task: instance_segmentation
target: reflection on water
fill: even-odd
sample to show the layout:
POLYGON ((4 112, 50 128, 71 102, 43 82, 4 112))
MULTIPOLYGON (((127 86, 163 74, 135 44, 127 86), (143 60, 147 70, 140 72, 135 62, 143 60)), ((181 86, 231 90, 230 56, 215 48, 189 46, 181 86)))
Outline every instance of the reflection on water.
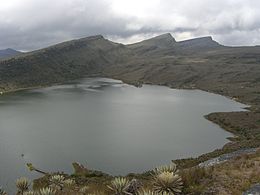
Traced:
POLYGON ((91 168, 98 169, 113 174, 125 174, 131 172, 141 172, 152 168, 157 165, 168 163, 173 159, 193 156, 208 152, 227 143, 226 137, 231 135, 205 119, 204 115, 213 112, 240 111, 243 105, 221 96, 197 90, 176 90, 160 86, 144 85, 141 89, 130 86, 116 80, 100 78, 91 78, 51 87, 14 93, 0 98, 0 183, 4 186, 12 186, 15 179, 20 176, 37 177, 33 173, 29 173, 24 166, 25 162, 31 162, 36 166, 47 171, 60 171, 71 172, 71 163, 77 161, 91 168))

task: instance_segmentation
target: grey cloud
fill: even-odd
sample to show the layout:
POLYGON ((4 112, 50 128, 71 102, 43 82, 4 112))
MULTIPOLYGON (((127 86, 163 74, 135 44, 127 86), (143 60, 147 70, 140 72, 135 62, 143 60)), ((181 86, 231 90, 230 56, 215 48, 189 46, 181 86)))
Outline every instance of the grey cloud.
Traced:
MULTIPOLYGON (((40 48, 63 41, 92 35, 101 34, 107 37, 124 42, 133 41, 162 33, 169 32, 178 40, 208 35, 212 35, 215 39, 223 44, 230 45, 255 45, 260 44, 260 38, 259 34, 260 24, 260 2, 257 0, 220 0, 216 1, 208 0, 177 0, 161 0, 156 6, 151 8, 144 6, 142 16, 132 13, 128 13, 126 9, 117 14, 112 6, 114 0, 8 0, 15 3, 11 7, 5 6, 0 7, 0 49, 9 47, 22 50, 31 50, 40 48)), ((139 6, 138 0, 132 2, 136 4, 135 6, 139 6)), ((149 3, 148 0, 143 1, 149 3)))
MULTIPOLYGON (((69 3, 65 6, 60 6, 56 4, 52 6, 46 6, 45 8, 42 0, 40 5, 32 2, 31 0, 32 5, 28 8, 24 6, 19 9, 16 13, 5 13, 8 14, 13 14, 9 18, 12 22, 6 24, 5 20, 0 20, 0 48, 10 47, 25 50, 29 50, 44 47, 48 45, 70 39, 75 38, 98 34, 108 35, 111 34, 124 34, 123 30, 129 19, 125 18, 116 17, 108 11, 110 11, 105 1, 99 1, 89 0, 87 1, 66 1, 69 2, 78 2, 78 4, 69 3)), ((54 1, 45 1, 45 3, 50 3, 54 1)))

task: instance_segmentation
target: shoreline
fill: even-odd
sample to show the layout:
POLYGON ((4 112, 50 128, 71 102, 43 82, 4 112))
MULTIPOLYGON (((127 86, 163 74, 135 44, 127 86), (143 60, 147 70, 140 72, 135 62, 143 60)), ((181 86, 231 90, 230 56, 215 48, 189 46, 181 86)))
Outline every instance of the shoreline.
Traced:
MULTIPOLYGON (((151 85, 164 86, 172 89, 189 90, 200 90, 209 93, 219 95, 246 105, 246 107, 240 107, 245 110, 243 111, 219 112, 211 113, 204 115, 205 119, 219 126, 222 130, 233 134, 229 137, 226 137, 227 143, 211 151, 192 157, 172 160, 172 162, 176 164, 181 174, 185 178, 186 173, 191 174, 195 171, 203 172, 206 170, 222 170, 230 171, 230 167, 239 159, 240 164, 241 163, 247 162, 243 159, 250 155, 254 158, 257 155, 244 152, 243 151, 251 151, 254 148, 260 148, 260 120, 259 104, 256 102, 245 101, 239 98, 235 99, 231 96, 213 90, 209 90, 202 87, 191 88, 174 86, 175 85, 160 84, 149 82, 127 82, 126 80, 114 77, 93 75, 77 79, 45 85, 40 85, 32 87, 26 87, 5 91, 5 92, 2 96, 18 92, 43 88, 64 84, 86 78, 109 78, 119 80, 129 85, 140 87, 144 84, 151 85), (204 162, 210 164, 213 162, 213 166, 208 169, 208 167, 200 167, 199 165, 204 162), (254 124, 258 125, 256 131, 249 130, 254 124), (241 156, 232 155, 238 151, 242 151, 241 156), (217 163, 223 158, 228 160, 217 163)), ((136 179, 144 184, 149 186, 149 179, 151 179, 151 168, 140 172, 132 173, 127 173, 123 175, 115 175, 93 169, 86 168, 87 172, 85 175, 84 170, 76 170, 74 167, 74 170, 62 174, 68 178, 73 179, 85 185, 88 184, 94 189, 102 187, 104 183, 108 184, 114 177, 123 177, 131 180, 136 179)), ((48 183, 49 176, 61 173, 54 169, 54 172, 49 172, 48 176, 46 175, 40 175, 36 176, 32 179, 33 189, 39 189, 45 187, 48 183)), ((192 175, 191 181, 196 181, 196 178, 202 181, 202 183, 195 184, 195 192, 198 185, 201 191, 206 190, 211 190, 211 183, 207 183, 207 182, 211 181, 209 177, 201 175, 199 176, 195 175, 194 179, 192 175)), ((193 184, 188 184, 186 183, 184 187, 184 192, 193 192, 193 184)), ((234 178, 229 179, 233 182, 234 178)))
MULTIPOLYGON (((239 136, 235 132, 228 128, 226 126, 211 118, 212 114, 214 116, 219 114, 218 112, 214 112, 205 115, 204 118, 209 121, 217 125, 222 129, 232 134, 232 136, 231 137, 227 137, 228 142, 221 147, 222 148, 217 148, 212 151, 193 157, 186 158, 182 159, 173 159, 172 161, 178 163, 176 164, 180 164, 180 166, 185 168, 190 167, 190 162, 192 165, 201 163, 201 162, 209 160, 211 158, 215 158, 226 153, 232 152, 238 149, 242 149, 236 147, 232 149, 228 149, 230 145, 234 144, 234 143, 239 136)), ((130 82, 123 79, 121 79, 113 77, 99 77, 101 78, 106 78, 118 80, 122 81, 123 83, 137 87, 141 87, 146 84, 148 85, 152 85, 163 86, 168 87, 172 89, 195 90, 199 90, 210 93, 222 96, 232 100, 240 103, 246 105, 246 107, 241 107, 241 109, 245 109, 245 111, 238 111, 224 112, 226 115, 230 114, 244 112, 251 112, 252 105, 249 104, 242 101, 242 100, 221 94, 215 92, 210 90, 206 90, 198 87, 188 88, 187 87, 179 88, 172 86, 161 84, 154 84, 150 82, 130 82)), ((10 90, 4 91, 1 95, 0 93, 0 97, 3 96, 14 93, 24 91, 37 89, 50 87, 52 86, 65 84, 67 82, 71 82, 80 79, 74 79, 76 80, 72 80, 64 82, 55 83, 47 85, 42 85, 31 87, 27 87, 10 90)), ((98 77, 98 76, 94 75, 96 76, 90 76, 84 78, 91 78, 98 77)), ((138 174, 143 174, 141 173, 135 173, 138 174)), ((251 147, 249 146, 249 148, 253 148, 251 147)), ((147 172, 146 170, 144 173, 147 172)))

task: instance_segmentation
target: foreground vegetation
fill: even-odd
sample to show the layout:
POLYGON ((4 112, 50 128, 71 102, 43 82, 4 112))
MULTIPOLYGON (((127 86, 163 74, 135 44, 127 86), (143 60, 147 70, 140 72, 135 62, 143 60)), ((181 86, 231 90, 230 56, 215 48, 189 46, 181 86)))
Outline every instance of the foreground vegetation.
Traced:
MULTIPOLYGON (((57 174, 51 174, 45 173, 45 176, 34 183, 33 190, 30 190, 30 184, 29 180, 25 178, 21 178, 16 181, 17 195, 55 195, 64 194, 71 195, 75 194, 82 195, 87 194, 100 195, 104 194, 125 195, 152 195, 156 194, 167 195, 171 195, 180 194, 182 190, 183 183, 178 170, 175 164, 172 164, 168 166, 162 166, 157 168, 152 171, 148 180, 149 186, 145 186, 140 180, 134 179, 130 180, 129 178, 125 177, 117 177, 113 178, 108 176, 100 175, 98 176, 95 172, 89 171, 87 169, 76 163, 74 163, 75 170, 75 174, 70 176, 69 175, 56 173, 57 174), (97 176, 101 179, 96 179, 96 182, 91 182, 90 178, 97 177, 97 176)), ((30 164, 28 164, 29 169, 32 170, 39 171, 30 164)), ((8 195, 4 190, 0 190, 0 195, 8 195)), ((39 172, 43 173, 42 171, 39 172)))
POLYGON ((195 167, 183 170, 181 174, 184 184, 184 194, 206 194, 229 195, 241 195, 245 191, 255 184, 260 182, 260 152, 259 150, 254 154, 245 154, 237 157, 229 161, 209 167, 195 167))
MULTIPOLYGON (((159 167, 151 171, 141 174, 130 174, 124 177, 113 177, 104 173, 90 170, 77 163, 73 163, 74 173, 70 175, 63 173, 45 173, 36 169, 30 164, 29 165, 30 170, 39 172, 45 175, 42 177, 33 181, 32 189, 30 186, 30 181, 25 178, 21 178, 16 181, 17 191, 17 195, 55 195, 66 194, 70 195, 75 194, 81 195, 85 194, 100 195, 164 195, 187 194, 191 195, 204 194, 229 195, 240 195, 252 185, 260 182, 260 149, 255 154, 244 154, 226 162, 208 167, 201 167, 197 166, 178 170, 175 164, 159 167)), ((8 195, 2 188, 0 191, 0 195, 8 195)))
MULTIPOLYGON (((178 170, 176 165, 174 164, 159 167, 151 171, 141 174, 130 174, 124 177, 113 177, 102 172, 90 170, 77 163, 73 163, 74 173, 70 175, 63 173, 46 173, 34 168, 30 163, 28 166, 31 171, 37 171, 44 175, 40 178, 33 181, 32 189, 30 189, 30 184, 29 180, 25 178, 21 178, 16 181, 17 191, 17 195, 56 195, 65 194, 70 195, 75 194, 82 195, 86 194, 97 195, 171 195, 182 194, 197 195, 202 194, 231 195, 240 195, 254 184, 259 183, 260 181, 260 149, 256 153, 250 154, 243 154, 229 161, 218 164, 212 166, 204 167, 197 166, 178 170)), ((7 195, 7 193, 0 189, 0 195, 7 195)))

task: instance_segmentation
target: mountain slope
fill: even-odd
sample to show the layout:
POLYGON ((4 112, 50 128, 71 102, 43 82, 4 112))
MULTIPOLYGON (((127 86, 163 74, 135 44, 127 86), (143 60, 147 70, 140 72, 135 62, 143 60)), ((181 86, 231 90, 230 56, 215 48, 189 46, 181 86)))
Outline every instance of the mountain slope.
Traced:
POLYGON ((21 54, 21 52, 8 48, 9 49, 0 50, 0 59, 3 58, 5 58, 15 56, 19 54, 21 54))
POLYGON ((199 38, 185 41, 178 42, 169 34, 165 34, 135 44, 125 45, 114 43, 104 38, 100 35, 66 42, 59 44, 40 50, 24 54, 14 58, 5 60, 0 62, 0 90, 5 91, 14 90, 22 88, 48 85, 88 76, 105 76, 120 79, 130 83, 148 83, 164 85, 180 88, 198 88, 237 98, 242 98, 246 102, 260 105, 260 100, 258 96, 260 77, 260 47, 228 47, 220 45, 210 37, 199 38))
POLYGON ((136 43, 128 45, 127 47, 131 49, 135 49, 137 53, 138 51, 141 52, 147 50, 154 50, 159 49, 172 47, 176 42, 174 38, 170 35, 172 34, 167 33, 167 34, 160 35, 153 38, 136 43))
POLYGON ((205 37, 197 38, 189 40, 185 40, 185 41, 178 42, 178 47, 187 48, 203 48, 201 49, 208 48, 215 48, 221 46, 221 45, 212 39, 212 37, 208 36, 210 37, 205 37))
POLYGON ((173 47, 174 46, 176 42, 174 38, 172 37, 170 33, 168 33, 166 34, 160 35, 153 38, 149 39, 136 43, 127 45, 126 47, 130 50, 131 50, 133 55, 138 56, 152 56, 158 53, 159 51, 166 50, 173 47))
POLYGON ((65 81, 91 75, 96 74, 102 71, 102 67, 112 63, 118 58, 114 56, 113 52, 117 52, 121 45, 113 43, 105 39, 101 36, 95 36, 67 42, 59 44, 40 50, 28 53, 12 59, 3 61, 0 64, 0 84, 3 91, 8 90, 12 90, 18 88, 35 87, 33 86, 48 85, 54 83, 64 82, 65 81))

